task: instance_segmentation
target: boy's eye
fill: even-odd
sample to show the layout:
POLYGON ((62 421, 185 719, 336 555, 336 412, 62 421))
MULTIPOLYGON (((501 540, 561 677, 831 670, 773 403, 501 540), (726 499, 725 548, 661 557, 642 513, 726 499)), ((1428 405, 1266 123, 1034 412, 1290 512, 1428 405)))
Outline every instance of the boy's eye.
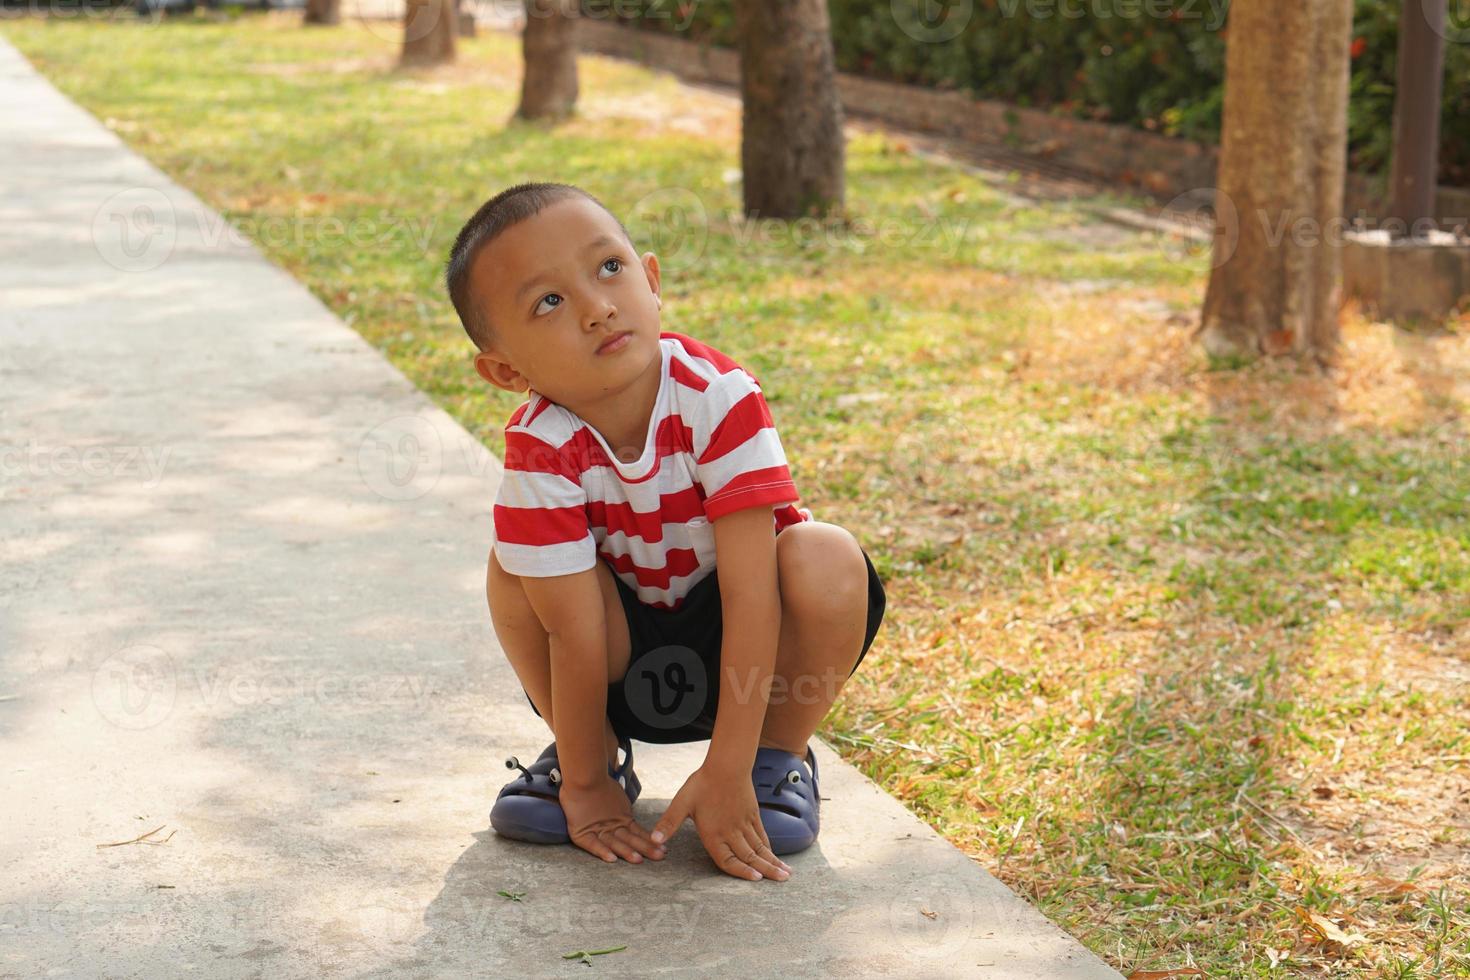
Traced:
MULTIPOLYGON (((541 299, 533 311, 533 315, 539 315, 550 310, 543 309, 548 302, 555 301, 549 309, 554 309, 560 306, 562 302, 562 298, 559 294, 551 293, 541 299)), ((609 270, 611 274, 616 274, 622 270, 624 264, 620 258, 610 257, 603 262, 599 270, 606 270, 611 263, 613 268, 609 270)))

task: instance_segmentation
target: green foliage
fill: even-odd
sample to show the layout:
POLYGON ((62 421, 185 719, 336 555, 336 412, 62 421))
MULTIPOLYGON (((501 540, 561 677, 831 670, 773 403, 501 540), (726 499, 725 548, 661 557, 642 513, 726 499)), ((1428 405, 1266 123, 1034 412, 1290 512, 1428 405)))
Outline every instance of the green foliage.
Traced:
MULTIPOLYGON (((938 40, 947 32, 944 22, 922 17, 921 10, 949 9, 952 16, 963 16, 965 2, 934 7, 933 0, 829 0, 836 62, 840 70, 892 80, 967 91, 977 96, 1214 143, 1218 141, 1223 101, 1226 0, 1105 0, 1098 4, 1068 0, 974 0, 969 22, 953 38, 938 40)), ((1349 155, 1354 168, 1377 173, 1390 166, 1399 4, 1396 0, 1356 0, 1349 155)), ((588 8, 604 15, 615 9, 647 29, 673 31, 717 45, 735 46, 733 0, 616 0, 584 0, 588 8)), ((1470 44, 1447 43, 1441 170, 1445 183, 1470 185, 1470 44)))

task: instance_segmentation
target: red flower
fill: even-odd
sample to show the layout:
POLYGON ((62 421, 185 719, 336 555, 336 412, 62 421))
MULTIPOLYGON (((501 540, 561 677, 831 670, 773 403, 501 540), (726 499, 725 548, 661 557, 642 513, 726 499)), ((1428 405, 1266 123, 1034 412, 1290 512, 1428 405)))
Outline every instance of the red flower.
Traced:
POLYGON ((1367 39, 1363 37, 1358 37, 1353 40, 1350 50, 1351 58, 1356 59, 1365 53, 1368 47, 1367 39))

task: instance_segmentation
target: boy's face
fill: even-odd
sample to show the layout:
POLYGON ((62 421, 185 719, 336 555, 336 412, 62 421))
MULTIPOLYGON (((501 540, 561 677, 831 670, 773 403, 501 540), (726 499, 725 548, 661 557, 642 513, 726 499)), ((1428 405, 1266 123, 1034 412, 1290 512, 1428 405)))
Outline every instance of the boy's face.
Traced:
POLYGON ((489 382, 510 391, 525 392, 528 387, 573 410, 624 389, 659 358, 660 309, 658 261, 650 251, 639 260, 615 220, 594 202, 578 196, 560 201, 512 226, 480 250, 470 270, 471 293, 492 326, 494 347, 475 356, 476 371, 489 382), (598 349, 626 332, 613 349, 598 349))

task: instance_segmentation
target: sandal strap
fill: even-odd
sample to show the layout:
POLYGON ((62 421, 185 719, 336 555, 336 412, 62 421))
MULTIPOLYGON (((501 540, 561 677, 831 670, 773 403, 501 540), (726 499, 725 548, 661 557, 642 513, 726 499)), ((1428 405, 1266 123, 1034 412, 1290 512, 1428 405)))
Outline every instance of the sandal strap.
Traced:
POLYGON ((819 805, 819 795, 814 754, 808 745, 807 759, 803 760, 792 753, 765 747, 758 749, 752 777, 758 804, 771 804, 792 811, 804 821, 810 822, 816 815, 819 805))
POLYGON ((631 773, 633 765, 633 752, 631 740, 626 736, 618 735, 618 746, 624 753, 623 765, 619 769, 609 765, 609 774, 621 784, 623 775, 631 773))
MULTIPOLYGON (((527 793, 548 794, 559 797, 560 780, 552 782, 550 775, 553 769, 559 768, 556 743, 553 741, 543 750, 535 761, 524 767, 524 771, 504 786, 497 797, 527 793)), ((609 775, 624 788, 637 783, 637 777, 633 770, 633 753, 631 740, 625 736, 619 736, 619 747, 625 752, 622 768, 608 767, 609 775)))
MULTIPOLYGON (((552 782, 549 773, 559 765, 554 741, 530 765, 521 767, 522 771, 505 784, 497 795, 497 799, 508 796, 519 795, 547 795, 559 798, 559 782, 552 782)), ((508 765, 514 757, 507 760, 508 765)))

